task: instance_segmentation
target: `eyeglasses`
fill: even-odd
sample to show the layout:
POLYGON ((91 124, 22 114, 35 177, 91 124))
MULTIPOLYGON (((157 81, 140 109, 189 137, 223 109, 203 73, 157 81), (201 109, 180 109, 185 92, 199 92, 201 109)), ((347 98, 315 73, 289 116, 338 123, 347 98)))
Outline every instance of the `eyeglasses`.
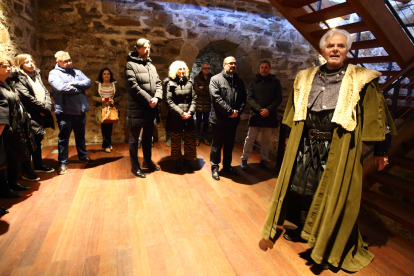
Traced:
POLYGON ((206 68, 202 68, 202 70, 210 70, 210 67, 206 68))
POLYGON ((231 63, 226 63, 224 64, 231 65, 237 65, 237 63, 235 62, 229 62, 231 63))
POLYGON ((65 63, 69 63, 73 61, 70 59, 66 59, 68 60, 60 60, 60 62, 65 63))

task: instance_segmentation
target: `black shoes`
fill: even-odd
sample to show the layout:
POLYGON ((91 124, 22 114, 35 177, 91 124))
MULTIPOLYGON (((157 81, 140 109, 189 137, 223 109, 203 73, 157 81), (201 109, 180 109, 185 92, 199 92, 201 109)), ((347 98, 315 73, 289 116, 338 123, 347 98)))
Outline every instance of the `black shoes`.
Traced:
POLYGON ((0 190, 0 197, 4 198, 13 199, 22 197, 22 194, 18 192, 14 191, 10 189, 6 190, 0 190))
POLYGON ((149 164, 145 162, 143 162, 142 166, 143 168, 147 168, 152 171, 160 171, 160 167, 157 166, 153 163, 149 164))
POLYGON ((147 176, 140 170, 142 169, 137 169, 131 168, 131 172, 136 176, 141 178, 145 178, 147 176))
POLYGON ((264 170, 271 171, 272 171, 272 169, 268 164, 266 160, 261 160, 260 163, 260 167, 264 169, 264 170))
POLYGON ((239 172, 234 169, 234 168, 230 166, 230 167, 223 168, 222 171, 226 173, 227 173, 237 176, 239 175, 239 172))
POLYGON ((6 208, 2 207, 0 207, 0 217, 4 215, 9 213, 9 212, 6 208))
POLYGON ((92 165, 96 163, 96 162, 88 157, 86 157, 81 159, 80 158, 79 162, 84 163, 88 165, 92 165))
POLYGON ((220 179, 219 175, 218 168, 214 168, 216 169, 212 169, 212 178, 215 180, 219 181, 220 179))
POLYGON ((283 236, 286 240, 294 242, 304 242, 304 241, 301 236, 301 234, 302 228, 297 228, 293 230, 286 230, 283 236))
POLYGON ((10 188, 14 191, 26 191, 31 189, 31 187, 30 186, 26 186, 16 182, 14 185, 10 185, 10 188))
POLYGON ((22 179, 28 181, 36 181, 40 180, 40 178, 35 172, 31 171, 32 172, 24 172, 22 175, 22 179))
POLYGON ((175 167, 176 171, 179 172, 182 170, 181 160, 179 159, 174 162, 176 162, 175 167))
POLYGON ((55 169, 48 167, 47 166, 42 164, 42 165, 38 167, 34 167, 34 172, 37 173, 50 173, 55 171, 55 169))
POLYGON ((197 169, 193 164, 191 160, 186 160, 186 158, 183 162, 183 165, 190 169, 192 171, 198 170, 197 169))
POLYGON ((67 167, 64 165, 62 165, 58 167, 57 172, 58 175, 64 175, 67 171, 67 167))
POLYGON ((247 160, 241 160, 241 166, 240 166, 243 171, 246 171, 247 169, 247 160))

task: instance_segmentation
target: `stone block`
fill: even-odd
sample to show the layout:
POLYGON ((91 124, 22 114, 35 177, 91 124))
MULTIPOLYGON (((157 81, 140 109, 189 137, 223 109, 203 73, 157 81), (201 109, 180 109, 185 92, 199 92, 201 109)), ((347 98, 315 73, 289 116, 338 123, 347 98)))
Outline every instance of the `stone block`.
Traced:
POLYGON ((182 29, 175 25, 173 24, 168 25, 166 28, 165 28, 168 33, 173 36, 177 37, 181 37, 182 35, 182 29))
POLYGON ((193 31, 192 29, 187 29, 187 37, 190 39, 194 39, 198 37, 198 33, 193 31))
POLYGON ((164 6, 153 1, 146 1, 145 4, 147 7, 151 7, 153 10, 158 11, 162 11, 164 10, 164 6))
POLYGON ((129 30, 124 33, 127 35, 139 36, 143 35, 143 32, 142 31, 134 30, 129 30))
POLYGON ((268 47, 270 43, 270 41, 269 37, 265 36, 258 36, 253 42, 253 47, 268 47))
POLYGON ((127 26, 138 27, 142 24, 139 21, 131 18, 125 17, 117 17, 113 18, 110 18, 105 22, 111 25, 118 26, 127 26))
POLYGON ((200 5, 199 5, 197 1, 193 0, 187 0, 183 3, 185 4, 185 9, 199 10, 200 12, 202 9, 200 5))
POLYGON ((17 26, 14 28, 14 35, 18 38, 22 37, 23 36, 23 32, 21 28, 17 26))
POLYGON ((264 59, 268 59, 273 57, 273 52, 265 49, 261 49, 260 52, 260 58, 264 59))
POLYGON ((116 14, 117 12, 117 6, 116 2, 112 1, 104 0, 101 2, 102 8, 102 12, 105 14, 116 14))
POLYGON ((292 52, 291 51, 292 45, 292 43, 288 41, 277 41, 276 43, 276 47, 279 52, 288 53, 292 52))
POLYGON ((246 23, 242 23, 241 25, 241 29, 244 31, 248 31, 252 32, 257 33, 261 31, 262 31, 262 27, 257 26, 252 24, 246 23))
POLYGON ((269 31, 276 33, 280 32, 280 24, 276 22, 271 22, 273 23, 270 23, 268 27, 269 27, 269 31))
POLYGON ((18 14, 22 13, 22 12, 24 9, 24 5, 20 4, 21 3, 14 2, 13 6, 16 13, 18 14))
POLYGON ((67 37, 63 37, 61 38, 51 39, 47 39, 41 38, 39 41, 40 46, 40 50, 49 50, 53 52, 59 51, 62 50, 67 50, 69 40, 67 37))
POLYGON ((170 24, 173 24, 173 15, 166 12, 153 12, 152 15, 145 19, 143 19, 144 24, 145 24, 149 27, 164 27, 170 24))

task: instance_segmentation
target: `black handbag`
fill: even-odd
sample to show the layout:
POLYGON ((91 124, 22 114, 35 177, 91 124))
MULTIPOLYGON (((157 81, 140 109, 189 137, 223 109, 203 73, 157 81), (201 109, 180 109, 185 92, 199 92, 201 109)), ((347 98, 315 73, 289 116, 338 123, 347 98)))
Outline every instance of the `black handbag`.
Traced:
POLYGON ((1 141, 0 148, 0 170, 6 169, 8 165, 7 161, 7 157, 6 150, 4 146, 3 140, 4 139, 0 138, 0 143, 1 141))

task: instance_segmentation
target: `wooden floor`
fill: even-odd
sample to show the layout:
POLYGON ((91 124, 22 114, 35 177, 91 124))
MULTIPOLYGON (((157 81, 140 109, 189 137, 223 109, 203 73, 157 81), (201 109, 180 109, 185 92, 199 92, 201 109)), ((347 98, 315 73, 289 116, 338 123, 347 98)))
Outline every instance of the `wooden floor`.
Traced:
MULTIPOLYGON (((318 271, 309 260, 309 249, 306 244, 294 243, 279 238, 271 251, 264 252, 259 249, 260 230, 265 218, 267 207, 276 182, 277 172, 268 173, 258 168, 260 155, 254 152, 249 160, 249 170, 236 177, 221 176, 221 181, 214 181, 210 176, 209 155, 210 147, 203 145, 197 148, 198 159, 201 169, 193 173, 176 174, 170 158, 170 149, 162 142, 158 142, 153 149, 153 160, 160 165, 162 172, 148 173, 146 180, 131 175, 127 144, 116 144, 112 153, 104 153, 99 145, 88 146, 89 156, 99 162, 96 166, 88 167, 77 162, 76 149, 71 145, 69 170, 66 175, 40 174, 41 182, 31 183, 32 189, 19 200, 0 200, 0 205, 9 208, 10 213, 2 217, 0 223, 0 275, 215 275, 344 275, 348 274, 340 270, 318 271)), ((375 259, 369 266, 354 275, 414 275, 414 246, 401 238, 386 232, 368 218, 360 217, 361 232, 369 236, 371 242, 370 251, 375 254, 375 259)), ((57 159, 56 147, 49 147, 43 152, 46 165, 56 167, 57 159)), ((242 146, 237 143, 233 155, 233 165, 239 168, 242 146)))

